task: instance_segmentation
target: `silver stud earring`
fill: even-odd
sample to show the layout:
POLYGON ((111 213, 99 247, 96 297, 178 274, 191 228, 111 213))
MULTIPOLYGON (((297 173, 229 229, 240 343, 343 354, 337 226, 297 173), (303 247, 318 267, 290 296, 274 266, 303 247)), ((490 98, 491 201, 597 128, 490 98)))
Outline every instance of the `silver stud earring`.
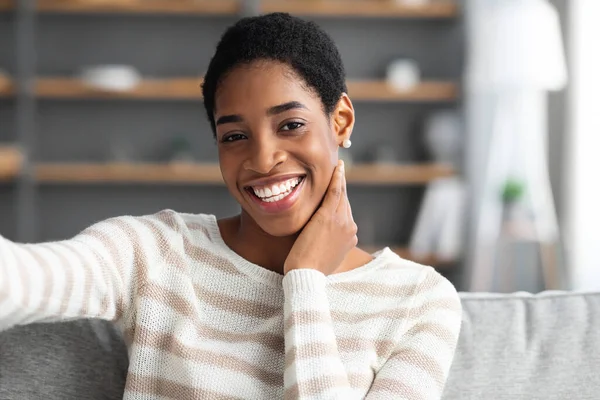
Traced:
POLYGON ((347 138, 343 140, 342 144, 343 148, 347 149, 351 147, 352 141, 351 143, 350 139, 347 138))

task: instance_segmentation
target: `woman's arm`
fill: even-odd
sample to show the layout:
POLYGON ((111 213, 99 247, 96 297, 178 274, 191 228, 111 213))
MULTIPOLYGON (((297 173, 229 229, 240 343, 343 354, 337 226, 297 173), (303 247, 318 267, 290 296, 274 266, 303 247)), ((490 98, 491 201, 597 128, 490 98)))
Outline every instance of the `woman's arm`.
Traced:
MULTIPOLYGON (((370 400, 383 399, 431 400, 440 398, 453 357, 460 329, 461 313, 460 301, 453 286, 434 271, 427 274, 415 292, 415 305, 407 320, 409 324, 407 332, 399 340, 395 351, 378 373, 366 397, 370 400)), ((326 279, 324 275, 314 270, 294 270, 284 277, 285 303, 285 370, 284 379, 286 399, 354 399, 347 373, 339 355, 325 288, 326 279)))
POLYGON ((284 306, 285 361, 284 381, 284 399, 298 399, 319 398, 347 400, 353 398, 348 376, 339 354, 331 317, 326 289, 326 276, 320 272, 312 269, 297 269, 287 273, 283 279, 285 301, 284 306))
POLYGON ((451 283, 433 270, 428 269, 428 273, 420 285, 408 321, 410 325, 392 355, 377 374, 366 399, 371 400, 387 399, 426 400, 437 400, 441 397, 454 356, 461 327, 462 309, 460 299, 451 283))
POLYGON ((97 223, 70 240, 38 244, 17 244, 0 237, 0 330, 21 324, 81 318, 99 318, 111 320, 120 319, 129 308, 135 293, 143 282, 145 263, 156 255, 159 247, 151 228, 152 224, 148 218, 120 217, 97 223))

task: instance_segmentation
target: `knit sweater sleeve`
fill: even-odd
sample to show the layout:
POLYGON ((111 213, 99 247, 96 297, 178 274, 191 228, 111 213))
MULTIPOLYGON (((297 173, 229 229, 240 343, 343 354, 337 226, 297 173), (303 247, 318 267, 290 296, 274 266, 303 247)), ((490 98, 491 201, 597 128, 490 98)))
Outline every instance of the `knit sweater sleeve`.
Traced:
POLYGON ((141 218, 121 217, 107 220, 93 225, 70 240, 37 244, 18 244, 0 237, 0 331, 13 326, 36 322, 47 322, 80 318, 100 318, 110 320, 119 320, 130 306, 143 277, 142 265, 158 247, 153 241, 146 221, 141 218))
POLYGON ((407 320, 407 328, 391 356, 377 374, 367 396, 367 400, 399 399, 414 400, 419 399, 440 400, 454 356, 461 327, 462 309, 460 299, 453 285, 432 268, 427 268, 424 272, 424 278, 415 292, 413 305, 407 320))
MULTIPOLYGON (((460 301, 454 287, 443 277, 429 268, 415 292, 413 309, 407 321, 407 329, 398 340, 392 355, 378 372, 366 398, 370 400, 387 399, 404 399, 408 400, 425 399, 440 399, 453 357, 460 329, 461 313, 460 301)), ((326 277, 316 270, 295 270, 287 274, 284 279, 285 303, 284 307, 285 325, 285 363, 284 382, 286 399, 355 399, 346 371, 339 354, 326 291, 326 277)))

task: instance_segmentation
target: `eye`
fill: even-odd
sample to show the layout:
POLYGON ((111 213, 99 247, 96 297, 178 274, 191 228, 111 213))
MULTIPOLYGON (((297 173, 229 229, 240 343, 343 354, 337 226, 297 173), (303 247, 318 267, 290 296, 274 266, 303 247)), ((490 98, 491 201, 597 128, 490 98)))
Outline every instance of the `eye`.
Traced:
POLYGON ((281 130, 285 131, 289 131, 296 130, 304 126, 304 124, 300 122, 294 121, 293 122, 289 122, 283 125, 281 129, 281 130))
POLYGON ((246 139, 247 137, 243 134, 237 133, 233 133, 235 134, 226 135, 222 138, 221 142, 225 143, 230 142, 234 142, 240 140, 246 139))

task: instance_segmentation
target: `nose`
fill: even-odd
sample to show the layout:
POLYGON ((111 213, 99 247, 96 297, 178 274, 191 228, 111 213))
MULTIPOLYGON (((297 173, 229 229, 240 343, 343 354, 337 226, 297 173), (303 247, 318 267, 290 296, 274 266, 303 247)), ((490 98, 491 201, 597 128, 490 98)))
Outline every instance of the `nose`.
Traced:
POLYGON ((271 138, 267 139, 256 140, 250 148, 250 154, 243 164, 244 169, 265 175, 270 173, 274 168, 283 163, 284 163, 287 158, 287 154, 278 144, 278 140, 271 138))

